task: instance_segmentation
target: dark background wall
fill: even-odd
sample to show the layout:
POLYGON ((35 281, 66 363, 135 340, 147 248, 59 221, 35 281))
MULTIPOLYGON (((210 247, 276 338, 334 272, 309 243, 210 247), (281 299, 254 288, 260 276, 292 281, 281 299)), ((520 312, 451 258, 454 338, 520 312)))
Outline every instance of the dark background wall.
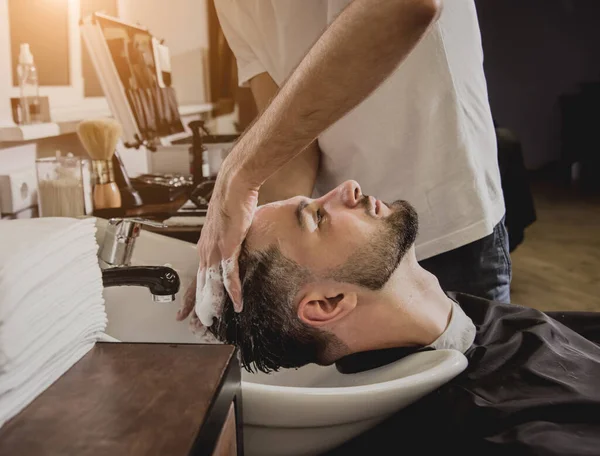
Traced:
MULTIPOLYGON (((600 0, 476 0, 485 56, 485 68, 492 112, 499 125, 512 130, 522 142, 525 164, 528 169, 537 169, 557 159, 560 153, 560 114, 558 98, 561 94, 576 92, 581 82, 600 81, 600 0)), ((597 126, 600 134, 600 118, 597 126)))

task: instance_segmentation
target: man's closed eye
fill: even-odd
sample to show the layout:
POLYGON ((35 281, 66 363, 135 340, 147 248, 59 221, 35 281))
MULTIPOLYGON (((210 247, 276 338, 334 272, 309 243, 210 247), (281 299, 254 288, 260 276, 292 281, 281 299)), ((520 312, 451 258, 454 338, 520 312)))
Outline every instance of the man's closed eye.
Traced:
POLYGON ((321 225, 320 224, 322 220, 322 213, 320 208, 316 210, 315 217, 315 221, 317 225, 321 225))

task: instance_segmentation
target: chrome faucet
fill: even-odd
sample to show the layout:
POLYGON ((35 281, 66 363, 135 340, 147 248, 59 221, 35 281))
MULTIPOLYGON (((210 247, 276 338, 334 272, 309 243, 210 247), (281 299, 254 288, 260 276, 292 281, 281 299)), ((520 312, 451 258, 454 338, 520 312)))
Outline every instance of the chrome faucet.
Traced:
POLYGON ((112 218, 108 222, 102 247, 99 255, 100 259, 110 267, 121 266, 130 266, 134 247, 136 240, 139 236, 142 226, 144 225, 156 228, 165 228, 166 226, 161 223, 139 218, 130 218, 126 219, 116 218, 112 218))
POLYGON ((180 280, 176 271, 166 266, 131 266, 131 260, 136 241, 143 225, 159 228, 166 227, 161 223, 139 218, 132 218, 126 219, 114 218, 109 220, 105 235, 99 254, 100 263, 102 270, 104 287, 119 286, 144 286, 148 288, 156 302, 173 302, 180 286, 180 280))

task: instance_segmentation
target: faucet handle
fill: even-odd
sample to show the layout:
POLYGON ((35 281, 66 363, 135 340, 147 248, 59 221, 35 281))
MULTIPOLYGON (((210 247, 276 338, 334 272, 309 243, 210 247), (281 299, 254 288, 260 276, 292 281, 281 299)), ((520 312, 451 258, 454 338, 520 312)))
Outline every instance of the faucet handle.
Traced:
POLYGON ((109 226, 113 227, 114 235, 119 238, 133 238, 138 237, 142 226, 149 226, 155 228, 167 228, 163 223, 141 218, 133 218, 111 218, 109 221, 109 226))
POLYGON ((109 224, 115 226, 122 224, 132 224, 143 225, 152 227, 157 228, 167 228, 163 223, 137 217, 131 218, 112 218, 109 220, 109 224))
POLYGON ((128 266, 131 261, 135 239, 139 236, 142 226, 150 226, 156 228, 166 228, 165 224, 141 218, 112 218, 108 220, 108 225, 100 254, 100 258, 109 265, 114 266, 128 266))

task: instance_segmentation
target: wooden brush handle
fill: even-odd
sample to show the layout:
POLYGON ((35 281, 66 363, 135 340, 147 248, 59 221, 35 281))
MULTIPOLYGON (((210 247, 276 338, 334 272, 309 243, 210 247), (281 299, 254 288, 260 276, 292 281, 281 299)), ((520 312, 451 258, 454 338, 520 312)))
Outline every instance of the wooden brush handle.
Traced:
POLYGON ((102 184, 96 184, 94 188, 93 198, 94 200, 94 208, 99 209, 120 208, 122 204, 120 192, 118 186, 114 181, 110 183, 102 184))

